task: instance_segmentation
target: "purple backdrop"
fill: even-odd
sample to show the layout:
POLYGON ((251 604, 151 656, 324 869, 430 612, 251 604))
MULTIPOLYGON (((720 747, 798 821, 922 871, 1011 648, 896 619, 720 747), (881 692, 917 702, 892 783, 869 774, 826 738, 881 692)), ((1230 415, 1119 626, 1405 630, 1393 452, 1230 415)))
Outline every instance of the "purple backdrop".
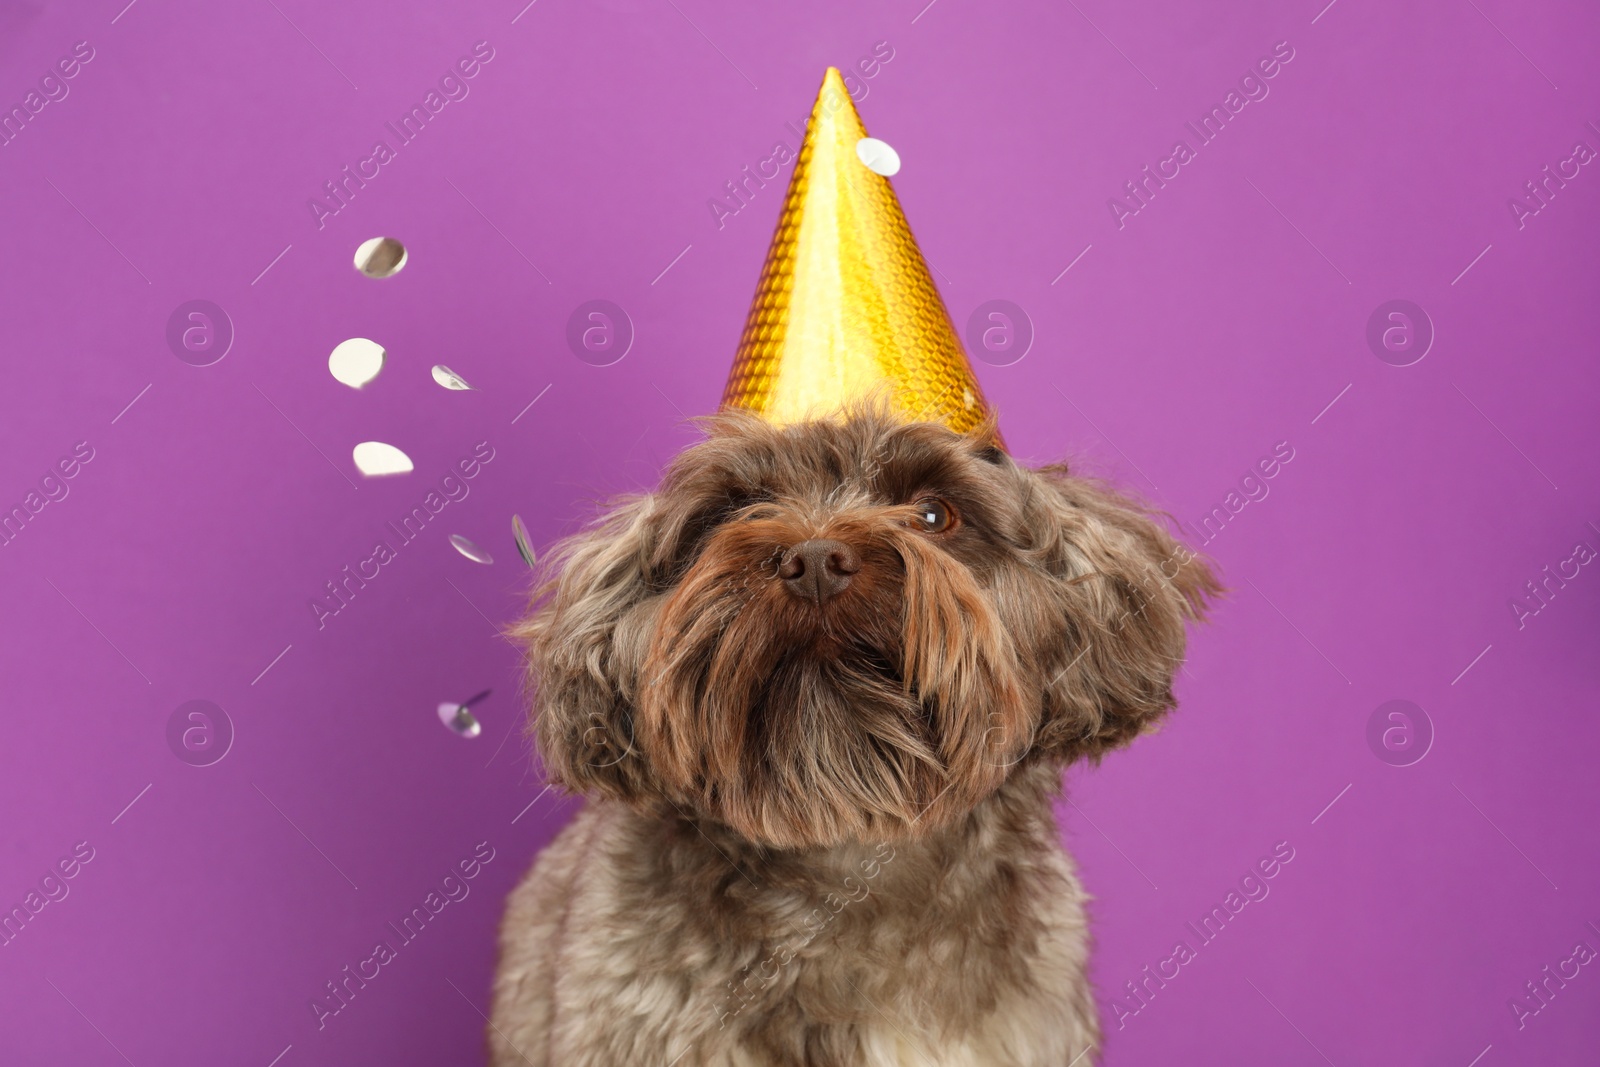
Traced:
POLYGON ((826 64, 847 68, 867 126, 904 158, 895 186, 1019 456, 1081 458, 1167 508, 1222 565, 1233 593, 1195 640, 1169 727, 1069 780, 1063 827, 1093 894, 1106 1064, 1592 1064, 1600 1034, 1600 777, 1595 774, 1600 525, 1595 431, 1600 88, 1590 4, 1463 0, 1406 7, 1359 0, 981 4, 965 0, 763 5, 697 0, 382 2, 107 0, 58 5, 0 4, 0 302, 7 387, 0 391, 4 730, 0 909, 18 909, 0 936, 0 1062, 303 1065, 479 1063, 495 926, 506 890, 574 810, 544 788, 519 735, 516 654, 496 632, 520 610, 528 577, 509 532, 519 512, 540 549, 592 513, 594 497, 647 485, 717 401, 789 173, 774 146, 793 146, 826 64), (360 393, 329 377, 329 350, 353 336, 387 347, 387 369, 360 393), (363 480, 350 449, 365 439, 397 444, 417 465, 406 477, 363 480), (351 268, 358 244, 384 234, 410 249, 401 273, 373 281, 351 268), (490 687, 475 740, 441 726, 435 707, 490 687), (326 991, 383 939, 395 953, 344 1005, 326 991), (433 892, 437 914, 408 942, 390 928, 433 892), (586 339, 568 321, 593 299, 615 304, 586 339), (429 379, 432 364, 449 365, 476 390, 448 392, 429 379), (1267 882, 1239 881, 1275 849, 1291 856, 1267 882), (408 542, 388 528, 420 505, 431 520, 408 542), (454 533, 494 555, 485 567, 451 549, 454 533), (427 123, 407 140, 392 129, 416 104, 427 123), (1214 904, 1231 917, 1218 934, 1199 928, 1214 904))

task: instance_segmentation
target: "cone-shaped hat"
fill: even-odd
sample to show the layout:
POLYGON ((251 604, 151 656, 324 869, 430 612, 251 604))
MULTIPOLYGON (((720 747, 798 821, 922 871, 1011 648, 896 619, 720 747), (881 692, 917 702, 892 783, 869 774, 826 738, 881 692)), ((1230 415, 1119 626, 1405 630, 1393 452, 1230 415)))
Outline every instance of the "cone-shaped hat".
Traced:
POLYGON ((828 415, 872 390, 882 387, 908 421, 939 421, 959 433, 972 429, 984 419, 988 409, 970 364, 888 179, 867 168, 856 149, 867 134, 837 69, 829 67, 815 103, 724 394, 722 406, 746 408, 779 425, 828 415))

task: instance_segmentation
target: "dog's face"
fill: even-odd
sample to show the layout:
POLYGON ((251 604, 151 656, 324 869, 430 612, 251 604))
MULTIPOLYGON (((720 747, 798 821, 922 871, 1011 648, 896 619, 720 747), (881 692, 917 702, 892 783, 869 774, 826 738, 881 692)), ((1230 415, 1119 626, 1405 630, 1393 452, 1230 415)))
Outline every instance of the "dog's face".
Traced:
POLYGON ((933 423, 905 424, 878 409, 860 408, 838 420, 777 428, 740 412, 714 417, 708 438, 677 456, 657 493, 630 498, 558 551, 532 617, 521 628, 536 689, 534 730, 548 774, 575 791, 595 791, 645 806, 667 803, 775 848, 914 835, 947 824, 992 792, 1023 761, 1093 757, 1132 738, 1174 704, 1170 686, 1184 649, 1184 625, 1219 588, 1209 569, 1135 505, 1061 467, 1026 470, 987 442, 984 430, 963 437, 933 423))

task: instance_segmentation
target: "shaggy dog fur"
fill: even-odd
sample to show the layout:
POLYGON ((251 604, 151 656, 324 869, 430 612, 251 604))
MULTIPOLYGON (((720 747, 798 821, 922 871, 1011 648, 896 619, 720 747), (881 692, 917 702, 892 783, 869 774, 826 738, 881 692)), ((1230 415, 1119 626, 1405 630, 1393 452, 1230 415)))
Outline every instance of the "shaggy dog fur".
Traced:
POLYGON ((624 1065, 836 1067, 1088 1064, 1099 1035, 1086 969, 1085 900, 1051 812, 1063 765, 1124 745, 1169 710, 1186 627, 1220 589, 1209 568, 1136 504, 1060 465, 1027 470, 994 445, 992 424, 962 437, 937 424, 899 422, 881 406, 862 405, 838 419, 778 428, 738 411, 712 417, 707 438, 676 457, 657 492, 625 499, 559 550, 520 635, 537 691, 532 731, 551 779, 591 800, 513 893, 503 925, 489 1041, 496 1067, 612 1067, 624 1065))

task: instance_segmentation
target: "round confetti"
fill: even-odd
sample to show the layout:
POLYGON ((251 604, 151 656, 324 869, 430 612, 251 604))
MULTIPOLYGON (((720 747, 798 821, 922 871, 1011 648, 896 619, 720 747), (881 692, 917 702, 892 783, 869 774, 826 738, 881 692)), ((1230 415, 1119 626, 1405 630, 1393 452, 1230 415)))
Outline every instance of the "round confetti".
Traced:
POLYGON ((871 137, 864 137, 856 142, 856 156, 868 169, 881 176, 892 177, 901 169, 901 161, 897 151, 885 142, 871 137))
POLYGON ((346 340, 335 347, 329 357, 329 371, 336 380, 354 389, 360 389, 377 377, 383 368, 386 354, 384 348, 371 340, 357 337, 346 340))
POLYGON ((367 240, 358 247, 354 257, 354 264, 357 270, 368 277, 379 279, 387 278, 399 272, 405 265, 408 255, 404 245, 398 240, 386 236, 367 240))
POLYGON ((537 566, 537 558, 531 543, 531 539, 525 525, 518 515, 514 515, 512 520, 513 534, 519 553, 527 564, 531 567, 537 566))
POLYGON ((455 733, 465 738, 475 738, 481 734, 482 727, 467 705, 453 702, 446 702, 438 705, 437 713, 441 722, 455 733))
POLYGON ((432 366, 431 372, 434 382, 447 389, 461 391, 473 389, 466 381, 446 366, 441 364, 432 366))
POLYGON ((494 562, 492 556, 469 539, 459 534, 451 534, 449 538, 450 543, 461 555, 474 562, 488 565, 494 562))
POLYGON ((356 466, 363 475, 368 477, 385 476, 409 473, 414 469, 411 459, 399 448, 382 442, 368 441, 356 445, 352 454, 356 466))

